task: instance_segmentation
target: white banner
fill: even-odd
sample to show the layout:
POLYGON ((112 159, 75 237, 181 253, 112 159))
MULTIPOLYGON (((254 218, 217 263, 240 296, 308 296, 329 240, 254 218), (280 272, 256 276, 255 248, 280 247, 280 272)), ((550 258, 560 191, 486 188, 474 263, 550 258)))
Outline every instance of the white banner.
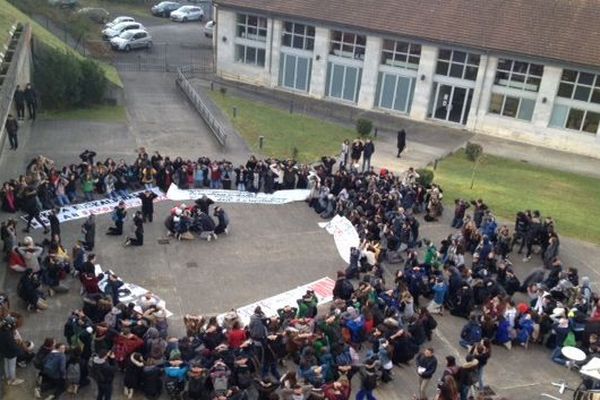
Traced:
MULTIPOLYGON (((130 194, 126 196, 120 196, 116 199, 108 198, 61 207, 61 211, 58 215, 58 218, 61 223, 88 217, 92 213, 96 215, 110 213, 117 206, 120 201, 124 201, 127 209, 141 206, 141 201, 137 196, 146 190, 142 190, 130 194)), ((154 199, 154 203, 161 201, 167 200, 167 197, 157 188, 150 189, 159 197, 154 199)), ((51 210, 46 210, 40 213, 40 218, 47 226, 49 223, 47 216, 50 214, 51 210)), ((34 219, 31 226, 35 229, 41 228, 41 225, 34 219)), ((26 214, 20 218, 27 222, 26 214)))
POLYGON ((344 261, 349 264, 350 260, 350 249, 353 247, 359 248, 360 244, 360 238, 355 228, 347 218, 336 215, 333 219, 328 222, 321 222, 317 224, 324 229, 330 234, 334 236, 334 239, 338 252, 344 261))
POLYGON ((263 193, 256 193, 244 191, 216 189, 191 189, 183 190, 178 188, 175 184, 171 184, 166 196, 169 200, 178 201, 182 201, 195 200, 205 195, 209 198, 218 203, 235 203, 276 205, 299 201, 303 201, 308 197, 310 190, 306 189, 283 190, 277 191, 271 194, 263 193))
MULTIPOLYGON (((251 316, 254 312, 255 307, 259 305, 266 317, 270 317, 277 316, 277 311, 287 305, 297 308, 297 300, 302 298, 308 290, 313 290, 318 300, 319 305, 332 301, 333 297, 333 289, 335 285, 335 281, 327 276, 316 281, 268 298, 239 308, 236 311, 244 325, 248 324, 251 316)), ((220 314, 217 318, 221 323, 226 314, 220 314)))

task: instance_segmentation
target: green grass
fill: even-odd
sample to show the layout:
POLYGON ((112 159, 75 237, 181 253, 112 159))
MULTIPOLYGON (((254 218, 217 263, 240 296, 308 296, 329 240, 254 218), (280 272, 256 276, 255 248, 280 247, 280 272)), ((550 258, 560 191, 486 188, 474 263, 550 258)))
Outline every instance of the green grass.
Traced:
MULTIPOLYGON (((5 0, 0 0, 0 44, 5 43, 9 36, 8 31, 15 22, 30 23, 33 30, 33 35, 37 37, 43 43, 54 48, 69 52, 80 58, 84 58, 81 54, 75 51, 50 32, 36 22, 32 20, 26 15, 5 0)), ((99 64, 108 80, 119 87, 123 87, 123 84, 116 70, 113 66, 100 61, 99 64)))
POLYGON ((126 109, 122 106, 94 106, 96 107, 78 109, 63 111, 50 111, 42 114, 42 119, 55 120, 79 120, 99 122, 126 123, 127 121, 126 109))
POLYGON ((291 114, 285 111, 273 108, 263 103, 244 99, 227 94, 223 96, 220 92, 209 92, 212 99, 231 119, 235 127, 253 150, 258 151, 266 156, 282 158, 290 158, 294 147, 298 148, 298 155, 297 160, 301 162, 315 162, 325 155, 339 155, 340 147, 344 139, 351 139, 356 137, 356 132, 338 125, 297 114, 291 114), (262 150, 258 150, 259 136, 264 136, 264 145, 262 150), (232 110, 235 105, 237 109, 237 116, 234 120, 232 110))
POLYGON ((600 216, 600 180, 593 178, 541 167, 522 162, 486 155, 476 172, 474 187, 470 189, 473 162, 469 161, 462 150, 439 162, 435 175, 435 181, 441 185, 444 191, 445 205, 451 213, 453 209, 453 202, 456 197, 471 200, 481 198, 488 204, 496 215, 512 222, 517 211, 528 209, 541 211, 542 216, 552 216, 556 222, 559 234, 595 243, 600 243, 600 225, 596 223, 600 216))

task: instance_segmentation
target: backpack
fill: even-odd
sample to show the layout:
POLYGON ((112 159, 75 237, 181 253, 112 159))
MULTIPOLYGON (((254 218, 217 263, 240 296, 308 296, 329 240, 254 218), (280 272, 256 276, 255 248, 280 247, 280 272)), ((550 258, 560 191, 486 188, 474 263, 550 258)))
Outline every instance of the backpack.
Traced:
POLYGON ((569 331, 569 332, 566 337, 562 344, 563 347, 568 347, 566 346, 573 347, 576 345, 576 340, 575 335, 573 331, 569 331))
POLYGON ((362 385, 365 389, 370 390, 372 390, 376 388, 377 384, 377 375, 373 372, 366 372, 362 380, 362 385))

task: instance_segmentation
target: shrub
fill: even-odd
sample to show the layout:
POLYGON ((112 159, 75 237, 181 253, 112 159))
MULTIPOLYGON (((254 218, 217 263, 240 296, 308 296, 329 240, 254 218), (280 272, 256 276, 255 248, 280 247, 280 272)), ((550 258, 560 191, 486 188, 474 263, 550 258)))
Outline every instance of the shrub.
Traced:
POLYGON ((356 125, 356 130, 359 135, 359 136, 364 137, 368 136, 371 132, 373 128, 373 123, 370 119, 361 118, 357 120, 356 125))
POLYGON ((483 153, 483 149, 481 145, 475 143, 467 142, 465 150, 466 155, 469 160, 475 162, 483 153))
POLYGON ((80 65, 81 69, 81 77, 80 81, 81 95, 81 105, 88 106, 94 104, 98 104, 102 102, 108 83, 104 74, 97 62, 90 59, 86 59, 81 61, 80 65))
POLYGON ((434 178, 434 173, 432 170, 428 169, 417 169, 416 171, 419 176, 418 180, 417 178, 417 183, 425 187, 429 187, 433 182, 434 178))

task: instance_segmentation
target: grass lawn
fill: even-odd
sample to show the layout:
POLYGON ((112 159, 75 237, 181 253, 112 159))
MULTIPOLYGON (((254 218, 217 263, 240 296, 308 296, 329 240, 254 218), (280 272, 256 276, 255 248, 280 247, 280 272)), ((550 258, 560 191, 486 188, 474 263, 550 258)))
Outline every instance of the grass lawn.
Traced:
MULTIPOLYGON (((73 50, 58 38, 39 24, 31 19, 26 15, 16 8, 6 0, 0 0, 0 45, 6 42, 8 38, 8 31, 15 22, 30 23, 33 30, 33 35, 49 46, 75 54, 76 57, 83 58, 81 54, 73 50)), ((122 82, 115 68, 107 63, 98 62, 108 80, 119 87, 123 87, 122 82)))
POLYGON ((106 122, 123 123, 127 122, 127 117, 125 108, 122 106, 104 106, 99 106, 63 111, 52 111, 46 112, 41 115, 42 118, 48 120, 81 120, 99 122, 106 122))
POLYGON ((559 234, 595 243, 600 243, 600 225, 596 223, 600 216, 600 180, 593 178, 541 167, 518 161, 487 155, 478 168, 473 189, 470 189, 473 162, 469 161, 462 150, 439 162, 435 175, 435 181, 442 185, 447 212, 453 212, 453 202, 456 197, 471 200, 481 198, 490 206, 496 215, 512 222, 517 211, 526 209, 539 210, 543 216, 552 216, 556 222, 559 234))
POLYGON ((301 162, 315 162, 325 155, 339 155, 340 147, 344 139, 352 139, 356 137, 356 131, 317 119, 276 109, 262 103, 247 100, 227 94, 223 96, 219 91, 209 92, 212 99, 231 119, 235 127, 253 150, 258 151, 259 136, 264 136, 264 144, 261 153, 267 156, 283 158, 291 158, 294 146, 299 150, 297 160, 301 162), (237 109, 237 116, 234 120, 232 110, 235 105, 237 109))

